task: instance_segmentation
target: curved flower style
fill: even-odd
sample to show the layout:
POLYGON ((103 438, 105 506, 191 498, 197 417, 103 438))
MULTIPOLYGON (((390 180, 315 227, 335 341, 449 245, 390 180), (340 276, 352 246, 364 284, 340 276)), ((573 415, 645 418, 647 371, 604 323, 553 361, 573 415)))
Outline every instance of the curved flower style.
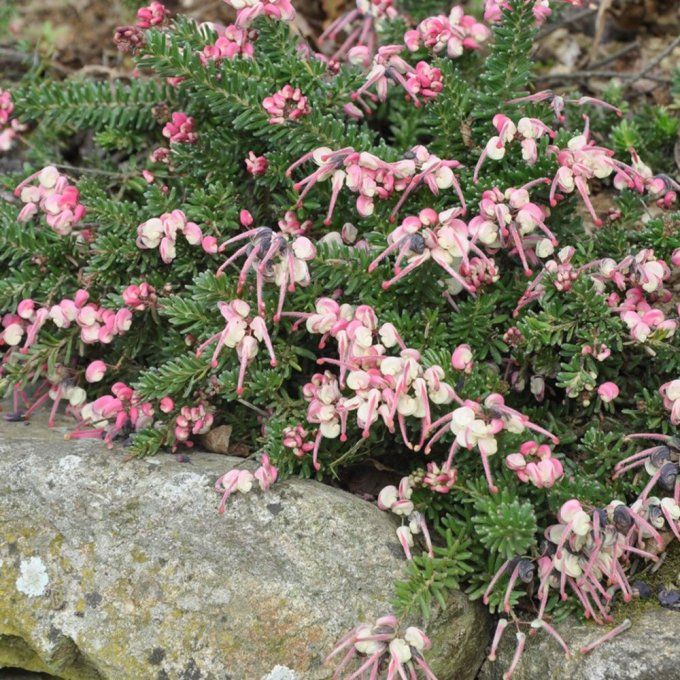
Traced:
MULTIPOLYGON (((566 116, 564 115, 565 105, 570 104, 581 106, 588 104, 594 105, 614 112, 620 117, 623 115, 620 109, 602 100, 587 96, 584 96, 578 99, 566 99, 551 90, 545 90, 534 94, 509 100, 505 104, 517 104, 530 103, 549 102, 550 109, 554 112, 556 120, 560 123, 566 123, 566 116)), ((492 2, 497 0, 487 0, 492 2)))
POLYGON ((346 33, 346 38, 330 58, 331 62, 342 60, 352 48, 360 47, 365 49, 368 61, 374 53, 377 43, 376 30, 380 28, 386 20, 394 19, 397 15, 397 11, 393 6, 393 0, 356 0, 356 8, 342 15, 332 22, 318 38, 318 45, 322 46, 330 41, 335 42, 341 33, 346 33))
POLYGON ((247 256, 238 277, 237 294, 241 293, 250 270, 254 270, 256 275, 256 290, 259 315, 264 317, 266 312, 263 296, 264 281, 272 281, 279 285, 279 297, 274 319, 277 323, 280 318, 287 291, 294 292, 296 284, 306 287, 311 282, 307 263, 316 257, 316 249, 310 240, 304 236, 291 237, 284 233, 277 233, 267 227, 259 227, 242 233, 226 241, 219 247, 218 252, 225 250, 229 245, 249 239, 245 245, 241 245, 217 270, 217 275, 221 274, 227 267, 239 257, 247 256))
POLYGON ((295 19, 296 13, 290 0, 223 0, 229 5, 237 10, 237 16, 236 25, 240 28, 246 28, 259 16, 263 15, 280 21, 290 22, 295 19))
POLYGON ((264 342, 270 357, 270 363, 272 367, 277 366, 277 361, 264 319, 260 316, 250 317, 250 305, 242 300, 236 299, 228 303, 222 302, 218 303, 218 307, 226 322, 224 329, 209 338, 199 346, 195 354, 199 358, 207 347, 216 343, 211 360, 211 365, 215 368, 218 364, 218 357, 222 347, 235 348, 240 361, 240 367, 236 392, 240 396, 244 390, 243 386, 246 369, 258 353, 260 342, 264 342))

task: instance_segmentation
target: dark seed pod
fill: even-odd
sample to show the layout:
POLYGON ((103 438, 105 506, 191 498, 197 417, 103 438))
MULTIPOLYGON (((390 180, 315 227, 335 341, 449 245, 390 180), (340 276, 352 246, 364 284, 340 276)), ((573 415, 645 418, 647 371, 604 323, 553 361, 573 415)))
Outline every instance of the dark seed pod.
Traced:
POLYGON ((551 541, 547 540, 548 539, 543 539, 540 544, 540 548, 541 556, 545 556, 550 557, 554 556, 556 553, 557 545, 551 541))
POLYGON ((403 158, 407 160, 414 160, 416 157, 416 155, 413 151, 409 150, 403 154, 403 158))
POLYGON ((415 234, 411 237, 409 246, 411 251, 419 255, 423 253, 425 249, 425 241, 421 234, 415 234))
POLYGON ((667 462, 661 467, 658 485, 663 491, 671 492, 674 490, 678 473, 678 467, 675 463, 667 462))
POLYGON ((670 449, 666 446, 659 446, 654 448, 650 454, 649 458, 653 465, 658 468, 662 467, 666 461, 670 460, 670 449))
POLYGON ((680 591, 672 589, 663 588, 658 591, 658 599, 661 606, 676 611, 680 611, 680 591))
POLYGON ((599 516, 599 520, 600 528, 601 529, 605 528, 607 525, 607 514, 605 509, 604 508, 600 508, 595 510, 595 512, 599 516))
POLYGON ((23 413, 19 411, 15 412, 11 412, 6 414, 4 419, 8 422, 19 422, 23 421, 23 413))
POLYGON ((521 559, 519 562, 519 577, 524 583, 528 583, 533 581, 535 573, 535 567, 534 563, 526 559, 521 559))
POLYGON ((631 518, 629 509, 624 505, 617 505, 613 514, 613 522, 614 526, 618 532, 625 534, 629 531, 633 524, 633 519, 631 518))
POLYGON ((645 582, 641 581, 634 581, 631 588, 633 596, 643 599, 647 599, 651 597, 653 593, 651 586, 645 582))

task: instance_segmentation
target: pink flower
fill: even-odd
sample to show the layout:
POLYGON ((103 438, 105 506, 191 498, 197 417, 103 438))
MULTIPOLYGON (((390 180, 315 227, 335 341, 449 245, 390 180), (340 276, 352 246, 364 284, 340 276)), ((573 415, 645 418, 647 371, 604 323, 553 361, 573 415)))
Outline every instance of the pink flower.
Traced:
POLYGON ((282 124, 288 121, 294 121, 309 114, 311 110, 309 106, 307 98, 301 92, 299 88, 294 88, 288 84, 273 95, 265 98, 263 101, 263 107, 270 116, 269 121, 270 124, 282 124))
POLYGON ((146 29, 163 24, 169 15, 167 8, 161 3, 155 0, 148 5, 148 6, 139 8, 137 12, 137 25, 139 28, 146 29))
POLYGON ((85 376, 86 381, 90 383, 95 383, 102 380, 107 370, 106 364, 100 360, 95 360, 88 365, 86 369, 85 376))
POLYGON ((260 487, 263 491, 267 491, 271 485, 275 483, 278 476, 278 471, 276 467, 271 464, 268 454, 263 454, 260 467, 255 471, 254 476, 258 481, 260 487))
POLYGON ((457 480, 457 469, 447 469, 445 465, 442 469, 434 462, 427 463, 427 472, 424 477, 423 484, 434 492, 445 494, 450 492, 457 480))
POLYGON ((245 160, 246 170, 252 175, 256 177, 264 175, 268 168, 268 162, 265 156, 256 156, 251 150, 245 160))
POLYGON ((159 405, 160 410, 164 413, 171 413, 174 409, 174 402, 171 397, 166 396, 166 397, 161 398, 159 405))
POLYGON ((454 351, 451 358, 452 367, 457 370, 462 371, 468 374, 471 373, 473 366, 473 357, 471 349, 468 344, 460 344, 454 351))
POLYGON ((423 61, 417 63, 415 73, 409 74, 406 83, 406 90, 416 98, 419 95, 426 101, 433 99, 442 91, 443 87, 441 70, 433 67, 423 61))
POLYGON ((606 382, 598 386, 597 391, 600 398, 603 402, 608 403, 612 401, 618 397, 620 392, 619 388, 615 383, 611 382, 606 382))
POLYGON ((171 116, 171 120, 165 125, 162 132, 163 136, 169 139, 170 143, 185 143, 192 144, 196 142, 198 137, 194 130, 194 126, 195 122, 193 118, 182 112, 174 112, 171 116))

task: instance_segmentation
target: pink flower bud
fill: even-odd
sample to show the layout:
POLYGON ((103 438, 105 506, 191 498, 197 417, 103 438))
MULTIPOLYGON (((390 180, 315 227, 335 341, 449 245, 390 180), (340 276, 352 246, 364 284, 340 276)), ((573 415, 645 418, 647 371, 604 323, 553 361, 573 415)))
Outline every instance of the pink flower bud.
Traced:
POLYGON ((216 237, 212 236, 204 236, 201 242, 201 245, 204 251, 209 254, 213 254, 217 253, 218 249, 218 243, 216 237))
POLYGON ((468 344, 460 344, 454 351, 451 357, 451 363, 453 368, 469 374, 472 370, 473 366, 473 357, 471 349, 468 344))
POLYGON ((672 263, 674 267, 680 267, 680 248, 676 248, 673 252, 671 256, 671 263, 672 263))
POLYGON ((100 360, 95 360, 88 365, 86 369, 85 376, 86 381, 90 383, 95 383, 102 380, 107 370, 106 364, 100 360))
POLYGON ((615 383, 611 382, 607 382, 602 384, 597 388, 597 392, 600 398, 603 402, 608 403, 612 401, 618 397, 620 392, 619 388, 615 383))
POLYGON ((33 317, 35 308, 35 304, 33 300, 29 299, 23 299, 19 304, 17 308, 17 313, 22 319, 29 320, 33 317))
POLYGON ((174 408, 174 402, 171 398, 166 396, 166 397, 161 398, 160 403, 160 410, 164 413, 170 413, 174 408))
POLYGON ((239 214, 239 218, 242 225, 246 227, 250 226, 254 223, 254 219, 249 211, 245 209, 242 209, 239 214))

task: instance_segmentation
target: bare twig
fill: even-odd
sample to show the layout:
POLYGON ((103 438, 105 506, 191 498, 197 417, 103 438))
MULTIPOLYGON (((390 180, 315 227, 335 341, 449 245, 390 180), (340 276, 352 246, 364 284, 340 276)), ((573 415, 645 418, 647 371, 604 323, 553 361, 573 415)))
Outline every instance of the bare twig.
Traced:
POLYGON ((640 49, 640 45, 637 41, 627 45, 619 50, 610 55, 605 57, 590 65, 590 69, 598 69, 621 58, 630 52, 640 49))
POLYGON ((595 34, 592 45, 589 51, 588 60, 587 64, 591 64, 597 55, 600 45, 606 24, 606 14, 612 4, 612 0, 602 0, 598 8, 595 24, 595 34))
POLYGON ((680 44, 680 34, 672 42, 639 72, 630 76, 624 83, 626 88, 630 87, 633 83, 642 78, 645 78, 649 80, 656 80, 647 74, 653 69, 680 44))
POLYGON ((540 31, 537 37, 539 40, 549 35, 555 31, 563 27, 568 26, 580 20, 588 17, 595 13, 598 10, 592 9, 585 9, 566 18, 561 21, 550 24, 540 31))
MULTIPOLYGON (((625 74, 615 71, 587 70, 565 73, 540 75, 536 78, 542 81, 557 82, 569 80, 579 80, 584 81, 593 78, 603 78, 607 79, 616 78, 624 78, 625 74)), ((653 76, 644 76, 649 80, 660 83, 670 83, 673 81, 669 78, 653 76)))

